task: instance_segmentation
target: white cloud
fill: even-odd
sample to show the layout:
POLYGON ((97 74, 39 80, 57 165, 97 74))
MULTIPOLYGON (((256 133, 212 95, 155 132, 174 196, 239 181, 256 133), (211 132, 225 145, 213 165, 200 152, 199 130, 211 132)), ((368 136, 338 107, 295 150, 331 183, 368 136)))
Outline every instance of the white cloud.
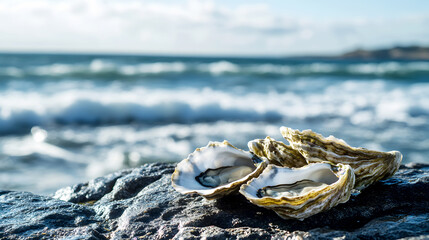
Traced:
POLYGON ((399 43, 429 43, 429 30, 427 26, 429 20, 428 16, 395 17, 380 19, 368 18, 326 20, 298 14, 279 14, 272 6, 265 4, 250 4, 228 7, 212 1, 176 1, 169 4, 158 1, 137 1, 70 0, 66 1, 40 0, 27 1, 19 0, 3 0, 0 7, 0 50, 69 51, 152 53, 193 54, 276 54, 317 53, 336 52, 357 46, 368 47, 399 43))

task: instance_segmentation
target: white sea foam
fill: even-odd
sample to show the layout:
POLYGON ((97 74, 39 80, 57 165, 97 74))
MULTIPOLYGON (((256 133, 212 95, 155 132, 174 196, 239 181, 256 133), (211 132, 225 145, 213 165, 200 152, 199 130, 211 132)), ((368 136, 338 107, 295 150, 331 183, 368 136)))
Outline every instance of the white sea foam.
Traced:
POLYGON ((16 67, 8 67, 1 69, 0 67, 0 74, 3 74, 14 77, 19 77, 23 75, 23 71, 20 69, 16 67))
POLYGON ((70 89, 54 93, 8 91, 3 93, 0 103, 0 133, 11 133, 37 125, 62 124, 89 124, 93 125, 108 124, 119 124, 131 122, 153 123, 187 123, 219 121, 243 121, 247 122, 264 121, 276 121, 292 119, 303 119, 316 118, 320 119, 336 117, 345 119, 355 124, 370 124, 376 122, 392 121, 419 124, 426 124, 421 120, 429 119, 429 84, 424 83, 413 85, 392 87, 381 81, 347 81, 337 83, 325 88, 320 92, 299 94, 293 91, 288 91, 281 93, 276 91, 266 92, 245 92, 241 93, 220 91, 207 88, 201 90, 193 88, 177 89, 153 89, 141 87, 136 87, 129 91, 119 90, 113 85, 107 88, 70 89))
POLYGON ((206 65, 202 65, 198 70, 207 71, 215 75, 218 75, 226 73, 235 73, 240 71, 240 67, 237 65, 227 61, 218 61, 220 62, 216 62, 206 65))
POLYGON ((130 65, 120 66, 119 71, 123 74, 128 75, 147 74, 151 74, 172 73, 177 73, 184 72, 187 68, 186 64, 185 64, 181 62, 158 62, 156 63, 145 63, 134 65, 130 65))
POLYGON ((269 63, 257 64, 240 64, 224 60, 211 62, 212 63, 173 61, 167 61, 144 63, 121 63, 103 59, 95 59, 87 63, 59 63, 21 68, 13 67, 0 67, 0 76, 4 75, 12 77, 34 76, 64 77, 69 76, 82 75, 95 77, 100 75, 106 78, 106 74, 113 74, 116 76, 121 76, 162 75, 175 73, 196 72, 210 74, 215 76, 227 74, 241 74, 245 75, 254 74, 299 75, 336 74, 356 76, 357 75, 364 75, 398 77, 406 77, 407 75, 422 72, 429 73, 429 62, 410 62, 406 63, 394 62, 366 63, 352 63, 346 64, 314 62, 312 63, 300 63, 292 64, 288 63, 280 64, 269 63))
POLYGON ((50 65, 35 67, 29 72, 36 75, 40 75, 44 76, 45 75, 49 75, 56 76, 69 74, 75 72, 80 72, 85 70, 85 67, 80 65, 59 64, 53 64, 51 65, 50 65))
POLYGON ((398 73, 403 74, 410 73, 418 71, 429 71, 429 62, 412 62, 408 63, 390 62, 383 62, 381 63, 375 63, 357 64, 353 64, 347 67, 348 71, 353 74, 379 74, 377 75, 398 73))

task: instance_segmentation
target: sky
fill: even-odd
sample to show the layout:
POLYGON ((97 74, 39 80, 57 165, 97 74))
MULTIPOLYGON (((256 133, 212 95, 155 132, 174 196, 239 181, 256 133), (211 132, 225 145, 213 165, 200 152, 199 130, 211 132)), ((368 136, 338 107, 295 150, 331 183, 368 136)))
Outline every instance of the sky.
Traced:
POLYGON ((429 0, 376 0, 363 0, 359 1, 339 0, 312 1, 306 0, 296 1, 286 0, 266 1, 244 0, 173 0, 11 0, 0 0, 0 52, 52 52, 158 54, 179 55, 265 55, 271 56, 336 54, 360 48, 372 49, 403 45, 420 45, 429 46, 429 0))

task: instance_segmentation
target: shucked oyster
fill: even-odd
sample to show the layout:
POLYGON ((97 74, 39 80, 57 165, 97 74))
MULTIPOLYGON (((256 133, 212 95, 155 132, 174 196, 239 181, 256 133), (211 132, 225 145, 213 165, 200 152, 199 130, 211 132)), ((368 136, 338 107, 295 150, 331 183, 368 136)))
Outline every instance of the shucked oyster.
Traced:
POLYGON ((197 193, 208 199, 215 199, 236 191, 238 190, 241 185, 250 179, 259 175, 266 166, 266 162, 248 152, 236 148, 226 141, 222 142, 211 142, 205 147, 197 149, 177 165, 175 171, 172 176, 172 185, 179 193, 197 193))
POLYGON ((349 198, 354 185, 355 177, 353 171, 350 166, 341 164, 333 165, 329 163, 313 163, 300 168, 292 168, 280 167, 273 165, 269 165, 258 177, 253 179, 246 184, 242 185, 240 192, 252 203, 262 207, 274 210, 280 217, 287 219, 292 218, 303 219, 336 206, 337 204, 346 202, 349 198))
POLYGON ((256 139, 248 142, 248 147, 250 151, 259 157, 264 157, 268 159, 269 163, 279 166, 286 167, 301 167, 307 165, 306 159, 302 156, 300 152, 287 145, 280 141, 277 141, 268 136, 264 139, 256 139))
POLYGON ((290 143, 292 147, 300 152, 306 159, 309 163, 314 162, 328 161, 335 164, 338 163, 348 164, 352 167, 355 173, 356 177, 355 189, 360 190, 379 180, 392 176, 399 168, 402 159, 402 155, 399 151, 383 152, 369 150, 362 148, 355 148, 348 145, 345 141, 336 138, 332 136, 325 138, 321 135, 309 130, 299 131, 284 127, 280 128, 281 133, 290 143))

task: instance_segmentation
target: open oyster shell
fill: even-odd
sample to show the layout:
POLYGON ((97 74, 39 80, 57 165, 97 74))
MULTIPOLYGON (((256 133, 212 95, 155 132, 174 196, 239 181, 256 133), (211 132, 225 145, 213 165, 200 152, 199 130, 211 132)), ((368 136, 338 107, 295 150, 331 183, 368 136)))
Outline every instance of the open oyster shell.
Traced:
POLYGON ((224 142, 211 142, 205 147, 197 149, 177 165, 172 177, 172 185, 177 191, 184 194, 193 193, 197 193, 208 199, 215 199, 231 193, 237 191, 241 185, 250 179, 258 176, 267 165, 266 161, 262 160, 249 152, 244 151, 236 148, 225 140, 224 142))
POLYGON ((310 130, 299 131, 285 127, 280 128, 281 133, 290 143, 292 147, 300 152, 306 159, 309 163, 314 162, 328 161, 332 163, 341 163, 350 165, 353 169, 356 177, 355 189, 360 190, 379 180, 392 176, 399 168, 402 159, 402 155, 399 151, 383 152, 369 150, 362 148, 351 147, 344 141, 331 136, 327 138, 310 130))
POLYGON ((306 159, 302 156, 300 152, 287 145, 280 141, 277 141, 268 136, 264 139, 256 139, 248 142, 248 147, 250 151, 259 157, 266 157, 270 164, 285 167, 301 167, 307 165, 306 159))
POLYGON ((349 165, 339 164, 335 165, 328 163, 313 163, 300 168, 289 168, 270 165, 256 178, 241 186, 240 191, 250 202, 259 206, 273 210, 281 217, 285 219, 295 218, 301 220, 323 211, 330 209, 340 203, 346 202, 349 198, 354 185, 355 177, 352 169, 349 165))

